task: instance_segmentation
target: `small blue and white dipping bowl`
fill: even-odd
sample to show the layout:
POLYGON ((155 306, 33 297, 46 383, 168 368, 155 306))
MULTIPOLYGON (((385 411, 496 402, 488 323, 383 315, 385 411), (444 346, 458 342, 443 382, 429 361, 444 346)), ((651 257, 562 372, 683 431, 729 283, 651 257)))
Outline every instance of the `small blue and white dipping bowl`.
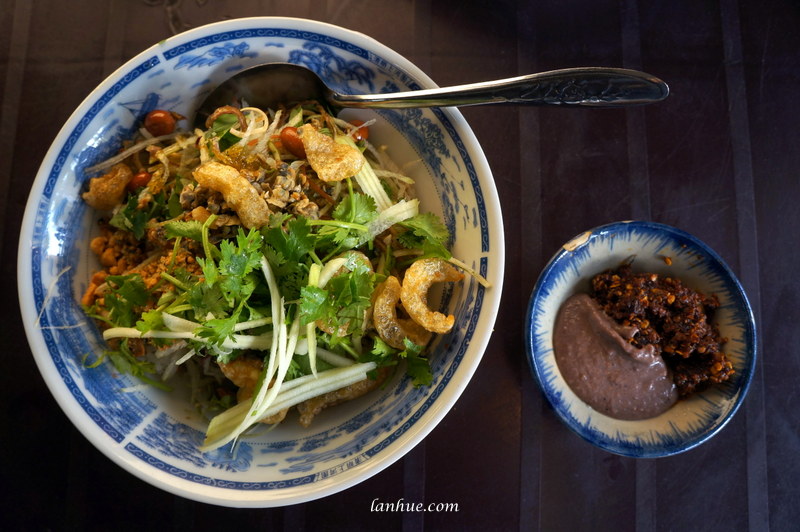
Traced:
POLYGON ((748 390, 756 362, 757 338, 752 310, 740 283, 730 269, 712 249, 690 234, 666 225, 650 222, 631 221, 607 224, 578 235, 562 246, 541 273, 530 300, 526 322, 526 350, 533 374, 556 413, 569 428, 588 442, 610 452, 629 457, 650 458, 669 456, 692 449, 718 433, 738 410, 748 390), (614 419, 593 409, 575 394, 566 383, 558 367, 553 348, 553 330, 558 311, 567 298, 579 292, 589 293, 591 277, 633 259, 633 270, 672 276, 693 289, 707 295, 715 294, 721 302, 712 319, 727 342, 722 348, 734 366, 735 374, 728 382, 715 385, 678 403, 657 417, 633 421, 614 419))

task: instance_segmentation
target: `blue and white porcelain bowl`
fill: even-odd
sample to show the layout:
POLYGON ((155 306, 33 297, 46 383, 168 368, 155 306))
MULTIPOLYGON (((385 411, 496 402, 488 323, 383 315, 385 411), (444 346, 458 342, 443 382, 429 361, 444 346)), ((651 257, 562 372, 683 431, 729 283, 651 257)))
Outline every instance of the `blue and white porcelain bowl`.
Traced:
POLYGON ((539 278, 531 297, 527 314, 526 348, 533 375, 557 414, 568 427, 591 444, 620 455, 643 458, 668 456, 692 449, 715 435, 734 415, 746 395, 755 366, 757 341, 753 315, 745 293, 732 271, 714 251, 696 238, 678 229, 658 223, 633 221, 608 224, 578 235, 563 246, 548 263, 539 278), (718 324, 721 336, 729 341, 722 347, 734 366, 735 374, 730 380, 681 401, 659 416, 647 420, 627 421, 611 418, 596 411, 576 396, 564 380, 555 359, 552 337, 554 323, 561 304, 574 293, 588 293, 590 280, 595 275, 632 259, 634 271, 652 272, 677 278, 693 289, 707 295, 716 294, 721 306, 714 312, 713 321, 718 324))
POLYGON ((297 19, 266 17, 226 21, 195 29, 160 42, 130 60, 96 88, 69 118, 47 154, 30 193, 19 245, 19 297, 29 343, 45 381, 69 418, 96 447, 125 469, 162 489, 192 499, 225 506, 258 507, 286 505, 314 499, 345 489, 373 475, 395 462, 425 437, 451 408, 476 370, 490 336, 500 300, 504 262, 502 218, 494 182, 482 150, 461 114, 455 109, 358 111, 344 117, 378 120, 371 128, 371 140, 388 147, 390 155, 415 178, 423 208, 441 215, 453 233, 452 253, 489 279, 493 287, 485 289, 471 278, 445 295, 444 306, 457 317, 453 332, 435 342, 431 354, 434 378, 430 387, 416 388, 402 375, 381 389, 358 400, 324 411, 309 430, 288 423, 258 437, 242 440, 233 454, 226 450, 204 453, 199 450, 206 424, 183 397, 140 386, 129 377, 117 374, 109 363, 90 370, 83 366, 84 355, 104 349, 97 328, 83 313, 78 302, 96 265, 87 246, 96 221, 79 197, 86 178, 84 169, 114 154, 140 117, 153 108, 167 108, 190 118, 201 99, 219 83, 243 68, 266 62, 285 61, 303 64, 315 70, 336 90, 347 93, 391 92, 435 87, 434 83, 409 61, 365 35, 323 23, 297 19))

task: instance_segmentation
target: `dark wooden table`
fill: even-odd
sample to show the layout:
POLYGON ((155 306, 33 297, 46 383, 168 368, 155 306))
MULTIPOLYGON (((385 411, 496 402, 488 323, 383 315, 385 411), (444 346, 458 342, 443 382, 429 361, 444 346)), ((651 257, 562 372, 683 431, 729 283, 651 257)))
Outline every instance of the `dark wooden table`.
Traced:
POLYGON ((0 527, 6 530, 238 530, 249 529, 424 530, 796 530, 800 519, 800 414, 797 406, 800 345, 800 244, 800 9, 794 0, 573 0, 484 1, 376 0, 315 2, 310 0, 84 0, 0 0, 0 194, 2 267, 0 425, 2 440, 0 527), (413 61, 442 86, 570 66, 607 65, 641 69, 666 79, 673 94, 662 104, 628 110, 574 110, 503 107, 466 108, 462 111, 481 141, 495 177, 502 204, 508 254, 503 302, 492 341, 471 384, 444 421, 404 459, 356 487, 314 502, 280 509, 236 510, 196 503, 165 493, 128 474, 96 450, 71 426, 40 378, 24 336, 16 298, 16 263, 19 229, 28 192, 45 151, 68 116, 97 83, 134 54, 175 32, 220 19, 258 15, 294 16, 322 20, 369 34, 413 61), (626 459, 594 448, 570 432, 554 415, 530 374, 523 347, 523 323, 528 296, 543 265, 563 241, 590 227, 623 219, 649 219, 686 229, 713 247, 737 273, 748 294, 758 322, 760 357, 750 392, 738 414, 713 440, 687 453, 657 460, 626 459), (458 512, 373 512, 373 502, 458 503, 458 512))

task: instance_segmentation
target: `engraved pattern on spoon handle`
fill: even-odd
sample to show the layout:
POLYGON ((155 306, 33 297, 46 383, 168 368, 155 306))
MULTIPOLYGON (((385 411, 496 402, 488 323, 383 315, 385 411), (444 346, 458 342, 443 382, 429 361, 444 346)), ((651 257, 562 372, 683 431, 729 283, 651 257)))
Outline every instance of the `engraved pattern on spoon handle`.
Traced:
POLYGON ((589 67, 560 70, 495 81, 485 82, 440 89, 432 89, 375 95, 333 95, 334 104, 344 107, 375 107, 388 108, 477 105, 482 104, 566 105, 606 107, 647 104, 663 100, 669 93, 668 85, 659 79, 641 72, 623 69, 589 67))

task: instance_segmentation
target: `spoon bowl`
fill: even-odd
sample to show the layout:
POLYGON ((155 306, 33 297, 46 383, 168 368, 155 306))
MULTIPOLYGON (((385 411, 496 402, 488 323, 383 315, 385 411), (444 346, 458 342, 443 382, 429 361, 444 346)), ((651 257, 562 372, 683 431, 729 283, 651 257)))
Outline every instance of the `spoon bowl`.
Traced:
POLYGON ((657 77, 635 70, 601 67, 584 67, 563 69, 491 81, 434 89, 367 95, 342 94, 331 90, 315 72, 301 65, 275 62, 259 65, 243 70, 225 81, 212 91, 198 108, 194 123, 196 127, 204 127, 206 119, 217 108, 226 105, 248 105, 261 108, 275 108, 279 105, 314 100, 326 103, 334 114, 343 108, 397 108, 462 106, 488 104, 555 105, 601 107, 616 107, 654 103, 665 99, 669 93, 668 85, 657 77))

